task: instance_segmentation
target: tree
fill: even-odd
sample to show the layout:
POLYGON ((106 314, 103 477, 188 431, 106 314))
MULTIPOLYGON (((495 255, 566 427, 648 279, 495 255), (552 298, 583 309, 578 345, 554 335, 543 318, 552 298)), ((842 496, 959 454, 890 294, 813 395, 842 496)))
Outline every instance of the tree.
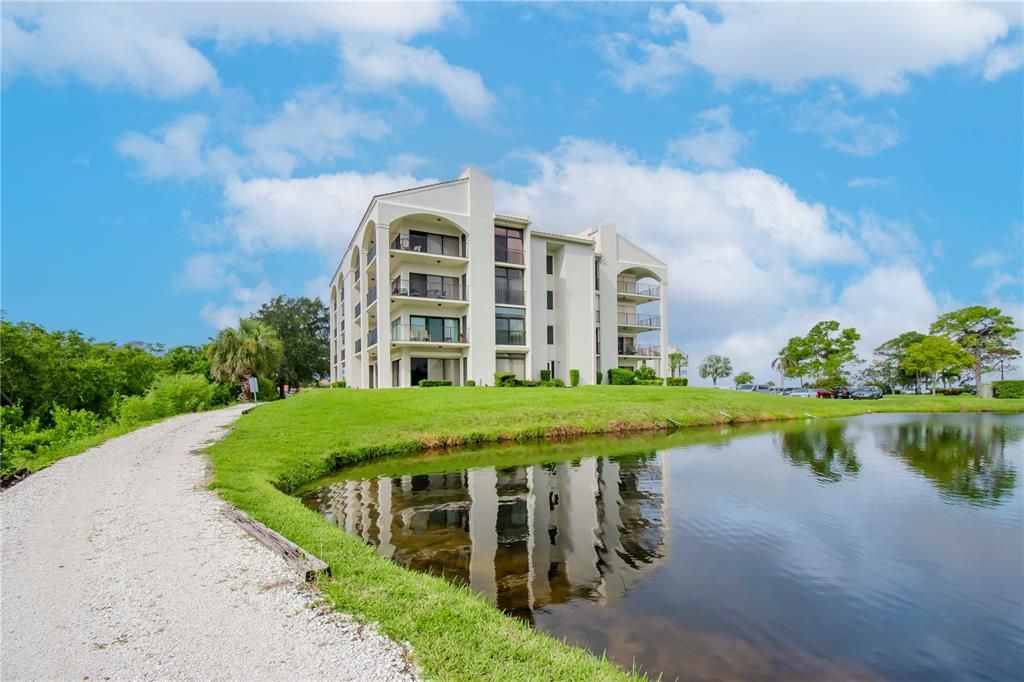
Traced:
POLYGON ((734 377, 734 381, 737 386, 744 384, 749 384, 753 383, 754 379, 753 375, 749 372, 745 371, 738 374, 734 377))
POLYGON ((206 353, 211 363, 210 372, 214 379, 221 381, 229 381, 241 384, 243 399, 248 400, 250 395, 248 377, 266 376, 279 365, 283 356, 283 345, 276 332, 268 324, 253 318, 240 320, 238 329, 230 327, 220 330, 213 342, 207 346, 206 353))
POLYGON ((858 361, 855 351, 855 344, 861 337, 854 327, 841 329, 839 322, 833 320, 818 322, 803 339, 802 345, 806 358, 806 371, 817 378, 842 376, 847 365, 858 361))
POLYGON ((898 385, 904 388, 916 382, 916 375, 905 368, 903 362, 908 347, 924 339, 925 335, 915 331, 908 331, 883 343, 874 350, 876 359, 864 374, 872 379, 864 383, 881 383, 885 385, 898 385))
POLYGON ((793 368, 795 362, 787 356, 781 352, 772 362, 771 368, 779 372, 780 380, 780 386, 784 386, 784 379, 787 375, 788 371, 793 368))
POLYGON ((263 305, 253 317, 262 321, 274 329, 284 346, 283 358, 273 370, 271 374, 282 392, 284 385, 295 386, 325 376, 329 370, 329 310, 319 299, 303 297, 291 298, 283 296, 278 296, 263 305))
POLYGON ((903 362, 904 366, 909 370, 925 374, 929 379, 934 394, 937 375, 944 372, 970 367, 974 358, 957 344, 944 337, 936 336, 928 336, 921 341, 912 345, 907 348, 903 362))
POLYGON ((717 387, 717 379, 729 376, 732 372, 731 361, 726 357, 715 354, 712 354, 705 358, 702 362, 699 368, 699 373, 702 378, 712 378, 713 385, 717 387))
POLYGON ((673 351, 668 354, 671 376, 676 377, 678 376, 682 368, 688 365, 688 358, 683 352, 673 351))
MULTIPOLYGON (((783 372, 786 377, 799 378, 800 384, 804 385, 804 379, 810 372, 808 366, 810 354, 806 341, 803 337, 792 337, 778 353, 778 358, 785 358, 784 362, 785 368, 783 372)), ((777 364, 773 362, 773 367, 777 368, 777 364)))
POLYGON ((930 327, 931 334, 945 337, 956 343, 974 357, 975 388, 979 395, 982 375, 987 367, 991 367, 994 360, 1020 357, 1020 351, 1013 345, 1017 336, 1022 330, 1016 327, 1012 316, 1004 315, 999 308, 976 305, 941 315, 930 327))

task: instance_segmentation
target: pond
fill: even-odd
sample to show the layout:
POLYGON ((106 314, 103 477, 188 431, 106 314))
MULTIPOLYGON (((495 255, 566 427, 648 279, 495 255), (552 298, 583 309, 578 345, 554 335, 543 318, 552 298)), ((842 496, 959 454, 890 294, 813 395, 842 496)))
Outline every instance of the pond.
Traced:
POLYGON ((299 491, 305 503, 399 564, 472 586, 503 610, 556 637, 667 680, 1019 679, 1024 667, 1024 415, 877 415, 772 426, 682 431, 662 436, 510 446, 381 460, 346 470, 299 491))

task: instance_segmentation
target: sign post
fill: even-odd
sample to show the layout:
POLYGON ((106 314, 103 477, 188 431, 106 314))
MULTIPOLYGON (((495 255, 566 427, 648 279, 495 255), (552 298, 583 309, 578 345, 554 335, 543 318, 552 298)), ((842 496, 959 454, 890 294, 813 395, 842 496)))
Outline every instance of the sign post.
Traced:
POLYGON ((258 389, 258 381, 256 377, 249 377, 248 381, 250 389, 253 395, 255 404, 258 405, 258 395, 257 397, 258 389))

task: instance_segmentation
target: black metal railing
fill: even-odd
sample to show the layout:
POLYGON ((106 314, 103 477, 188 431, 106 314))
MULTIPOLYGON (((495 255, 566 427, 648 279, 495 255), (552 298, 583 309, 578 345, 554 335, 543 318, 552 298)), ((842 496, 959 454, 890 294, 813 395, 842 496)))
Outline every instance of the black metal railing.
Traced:
POLYGON ((522 330, 496 330, 496 345, 526 345, 526 333, 522 330))
POLYGON ((369 305, 376 301, 377 297, 377 286, 375 285, 368 290, 367 295, 367 305, 369 305))
POLYGON ((625 280, 617 280, 617 289, 618 293, 649 297, 657 297, 661 294, 659 285, 655 284, 638 283, 633 281, 625 280))
POLYGON ((397 279, 392 281, 391 296, 402 296, 460 301, 465 301, 465 296, 462 286, 458 282, 426 283, 419 281, 397 279))
POLYGON ((391 249, 412 252, 457 257, 464 257, 461 240, 457 237, 429 233, 425 235, 398 234, 391 242, 391 249))
POLYGON ((354 345, 355 353, 360 353, 362 349, 362 344, 361 339, 356 339, 354 345))
POLYGON ((378 338, 378 329, 375 328, 367 333, 367 349, 377 344, 378 338))
POLYGON ((639 327, 656 328, 660 328, 660 316, 652 315, 644 315, 632 313, 618 312, 618 324, 621 326, 639 327))
POLYGON ((356 283, 360 281, 360 275, 361 277, 360 268, 357 268, 354 272, 353 279, 354 283, 356 283))
POLYGON ((366 256, 367 256, 367 264, 372 263, 376 256, 377 252, 377 248, 375 243, 368 248, 366 256))
POLYGON ((362 308, 360 303, 356 303, 354 309, 354 318, 357 319, 360 317, 362 308))
POLYGON ((525 305, 525 292, 521 290, 502 288, 496 288, 495 293, 495 302, 498 304, 525 305))
POLYGON ((619 343, 619 355, 624 356, 660 357, 661 349, 659 345, 649 345, 630 343, 619 343))
POLYGON ((391 326, 392 334, 392 342, 455 343, 467 343, 467 330, 447 328, 433 331, 421 325, 399 324, 391 326))
POLYGON ((524 254, 523 250, 503 248, 496 246, 495 253, 495 261, 499 263, 504 263, 520 265, 524 264, 524 254))

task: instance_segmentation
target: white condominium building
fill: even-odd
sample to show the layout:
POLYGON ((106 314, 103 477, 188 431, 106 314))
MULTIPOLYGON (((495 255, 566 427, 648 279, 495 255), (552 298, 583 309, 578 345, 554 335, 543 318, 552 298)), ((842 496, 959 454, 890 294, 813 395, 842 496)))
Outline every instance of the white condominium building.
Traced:
POLYGON ((660 377, 668 374, 666 265, 619 234, 612 224, 569 235, 535 229, 528 218, 495 213, 492 179, 471 166, 456 180, 374 196, 330 283, 330 346, 332 379, 356 388, 415 387, 422 380, 449 380, 456 386, 472 380, 481 385, 492 385, 495 371, 513 372, 522 379, 538 379, 543 369, 569 384, 571 369, 580 370, 580 384, 595 384, 597 374, 614 367, 652 366, 660 377))

